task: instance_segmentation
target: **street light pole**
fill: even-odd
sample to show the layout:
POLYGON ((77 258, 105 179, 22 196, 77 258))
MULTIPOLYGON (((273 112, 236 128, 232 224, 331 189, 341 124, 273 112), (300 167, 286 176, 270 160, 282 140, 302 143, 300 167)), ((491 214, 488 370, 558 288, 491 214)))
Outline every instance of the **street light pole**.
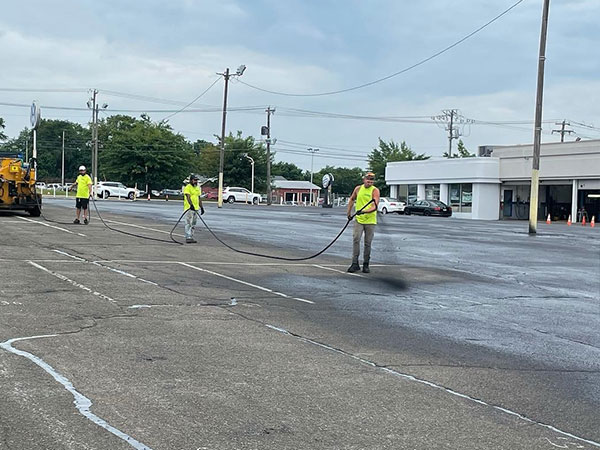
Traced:
POLYGON ((63 129, 62 136, 62 148, 61 169, 61 186, 63 186, 64 188, 65 182, 65 132, 63 129))
POLYGON ((235 74, 230 74, 230 70, 228 67, 224 73, 217 73, 224 77, 225 84, 224 89, 224 94, 222 118, 222 125, 221 134, 219 168, 218 191, 218 208, 221 208, 223 203, 223 183, 225 140, 226 120, 227 106, 228 86, 230 77, 243 75, 246 68, 246 65, 241 65, 237 70, 235 74))
POLYGON ((539 53, 536 104, 534 134, 532 166, 529 219, 529 234, 537 234, 539 179, 540 147, 541 147, 542 115, 543 91, 544 77, 545 55, 549 6, 550 0, 544 0, 542 18, 539 53))
POLYGON ((255 167, 255 163, 254 159, 247 154, 244 154, 244 155, 251 163, 251 192, 254 193, 254 179, 255 167))
POLYGON ((310 192, 310 201, 311 207, 313 204, 313 189, 312 187, 313 183, 314 167, 313 162, 314 164, 314 154, 320 150, 316 148, 308 148, 308 150, 311 154, 311 176, 310 181, 311 185, 310 192))

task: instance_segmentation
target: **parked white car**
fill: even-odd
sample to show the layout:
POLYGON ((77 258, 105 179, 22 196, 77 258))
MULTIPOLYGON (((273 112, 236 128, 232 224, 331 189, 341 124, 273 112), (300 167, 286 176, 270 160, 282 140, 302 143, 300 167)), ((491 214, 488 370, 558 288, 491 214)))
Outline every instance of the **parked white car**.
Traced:
POLYGON ((99 182, 97 186, 97 194, 99 198, 106 199, 110 197, 118 197, 127 198, 132 200, 136 197, 140 197, 140 191, 133 188, 126 187, 123 183, 117 182, 99 182))
POLYGON ((248 190, 244 188, 238 187, 226 187, 223 191, 223 200, 229 203, 240 202, 256 204, 260 203, 261 199, 261 194, 253 193, 248 190))
POLYGON ((394 212, 399 214, 404 212, 406 204, 400 201, 386 197, 381 197, 378 206, 378 211, 383 214, 392 213, 394 212))

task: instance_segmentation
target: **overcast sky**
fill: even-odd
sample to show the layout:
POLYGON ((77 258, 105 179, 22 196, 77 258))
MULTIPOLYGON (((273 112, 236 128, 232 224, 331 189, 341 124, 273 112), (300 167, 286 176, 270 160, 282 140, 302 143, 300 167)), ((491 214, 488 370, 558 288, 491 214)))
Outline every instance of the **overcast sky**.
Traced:
MULTIPOLYGON (((153 110, 179 108, 172 105, 110 95, 105 90, 189 102, 207 88, 226 67, 248 66, 241 81, 266 89, 290 93, 316 93, 347 88, 389 75, 433 54, 470 33, 513 4, 517 0, 430 0, 425 2, 402 0, 214 0, 65 0, 59 1, 29 0, 25 2, 3 2, 0 18, 0 88, 100 89, 100 101, 113 109, 153 110)), ((467 118, 483 121, 523 121, 527 123, 507 126, 477 124, 463 127, 463 141, 472 152, 480 145, 529 143, 532 139, 537 66, 542 0, 526 0, 502 18, 450 51, 404 74, 366 88, 335 95, 316 97, 280 96, 261 92, 232 80, 228 101, 232 107, 257 106, 256 110, 230 112, 226 129, 258 137, 265 120, 264 106, 271 105, 278 110, 272 118, 272 135, 280 141, 275 145, 276 159, 293 162, 306 169, 310 167, 309 146, 321 149, 315 158, 315 169, 327 164, 365 167, 364 157, 377 144, 377 138, 404 140, 416 151, 439 157, 448 147, 447 133, 436 123, 398 123, 318 117, 296 117, 289 111, 293 108, 340 114, 371 116, 435 116, 443 109, 457 108, 467 118)), ((543 120, 568 119, 600 127, 600 0, 554 0, 550 8, 543 120)), ((221 114, 217 112, 179 113, 169 120, 174 129, 191 139, 210 139, 221 130, 221 114)), ((0 102, 29 104, 35 99, 47 106, 85 107, 88 92, 41 93, 0 91, 0 102)), ((15 136, 29 121, 28 109, 0 105, 9 136, 15 136)), ((89 114, 85 111, 42 110, 43 117, 87 122, 89 114)), ((193 107, 220 106, 224 90, 221 80, 193 107)), ((583 138, 600 138, 600 131, 577 125, 572 128, 583 138)), ((559 136, 549 134, 556 125, 545 123, 543 142, 558 141, 559 136)), ((167 116, 167 112, 150 113, 155 121, 167 116)))

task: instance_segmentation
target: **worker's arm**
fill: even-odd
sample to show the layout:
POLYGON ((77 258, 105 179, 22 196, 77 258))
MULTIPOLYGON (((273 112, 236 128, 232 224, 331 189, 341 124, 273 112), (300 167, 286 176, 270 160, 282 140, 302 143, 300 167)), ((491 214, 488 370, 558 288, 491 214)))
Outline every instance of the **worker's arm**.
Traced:
POLYGON ((90 182, 88 185, 88 191, 90 194, 90 198, 93 194, 91 193, 93 192, 92 190, 93 186, 90 182))
POLYGON ((358 185, 354 190, 349 200, 347 208, 347 215, 348 219, 350 219, 352 215, 352 209, 355 203, 359 187, 358 185))
POLYGON ((191 196, 189 193, 185 193, 185 195, 189 205, 189 209, 191 210, 195 210, 195 208, 192 201, 191 196))
POLYGON ((201 196, 198 196, 200 211, 201 211, 201 215, 205 213, 203 206, 201 196))
POLYGON ((362 211, 363 214, 373 212, 377 210, 377 208, 380 198, 380 192, 378 188, 374 188, 372 196, 373 203, 371 203, 369 207, 362 211))

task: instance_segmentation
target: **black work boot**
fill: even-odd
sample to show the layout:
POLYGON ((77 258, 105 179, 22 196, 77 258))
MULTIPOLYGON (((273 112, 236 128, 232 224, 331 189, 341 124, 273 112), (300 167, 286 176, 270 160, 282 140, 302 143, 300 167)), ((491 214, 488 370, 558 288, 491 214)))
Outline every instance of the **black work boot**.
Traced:
POLYGON ((347 269, 347 272, 353 273, 361 270, 359 263, 358 265, 358 262, 353 262, 351 266, 347 269))
POLYGON ((365 273, 370 273, 369 262, 364 262, 363 265, 362 272, 365 273))
POLYGON ((80 224, 80 220, 78 219, 76 219, 72 222, 75 224, 80 224))

